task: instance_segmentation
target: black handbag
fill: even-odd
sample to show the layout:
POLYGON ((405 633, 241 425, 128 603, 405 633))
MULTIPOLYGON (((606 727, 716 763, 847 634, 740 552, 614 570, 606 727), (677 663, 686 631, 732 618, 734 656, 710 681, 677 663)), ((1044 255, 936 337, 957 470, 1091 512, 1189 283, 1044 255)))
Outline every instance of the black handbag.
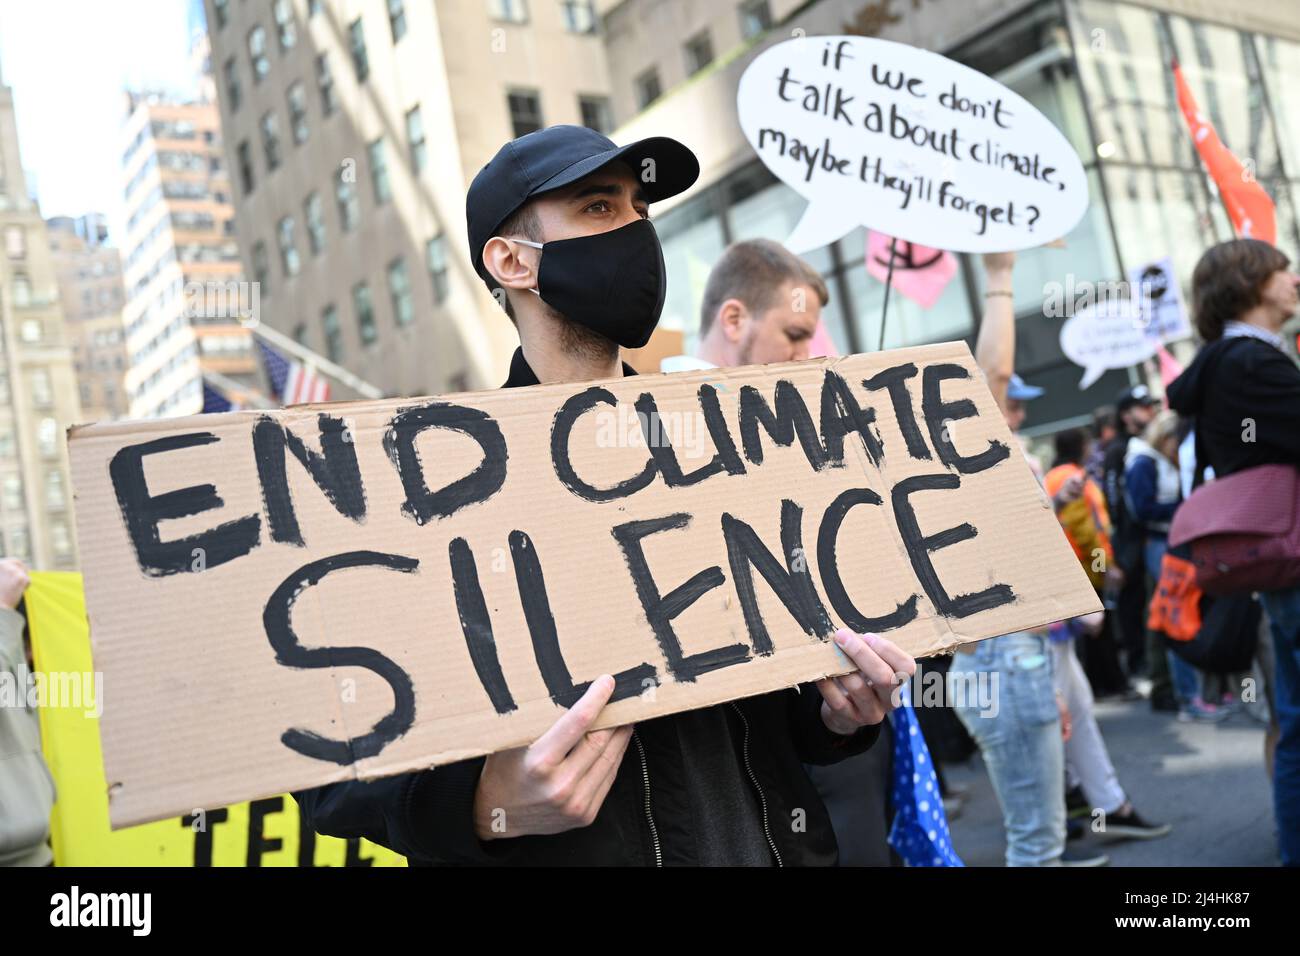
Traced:
POLYGON ((1165 637, 1165 644, 1183 659, 1197 668, 1210 673, 1243 672, 1251 669, 1257 645, 1262 612, 1261 606, 1251 593, 1214 597, 1203 594, 1200 605, 1202 625, 1195 638, 1189 641, 1178 641, 1165 637))

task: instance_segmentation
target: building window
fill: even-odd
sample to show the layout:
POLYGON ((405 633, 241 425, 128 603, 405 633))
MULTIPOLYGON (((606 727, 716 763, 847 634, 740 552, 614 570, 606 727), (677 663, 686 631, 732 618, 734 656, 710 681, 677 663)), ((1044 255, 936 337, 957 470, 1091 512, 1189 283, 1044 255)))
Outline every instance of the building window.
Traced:
POLYGON ((582 124, 601 133, 608 133, 612 126, 609 101, 606 97, 585 95, 579 95, 579 102, 582 124))
POLYGON ((528 19, 526 0, 490 0, 489 5, 492 17, 498 20, 515 23, 525 23, 528 19))
POLYGON ((237 162, 239 169, 241 185, 244 194, 247 195, 253 191, 255 182, 254 172, 249 141, 245 140, 239 143, 237 147, 237 162))
POLYGON ((264 150, 265 160, 268 171, 274 171, 280 164, 280 151, 278 125, 278 117, 274 111, 269 111, 262 116, 260 124, 264 150))
POLYGON ((31 286, 28 277, 21 273, 14 273, 11 282, 11 291, 15 306, 27 306, 31 304, 31 286))
POLYGON ((638 109, 645 109, 661 96, 662 90, 657 69, 652 67, 641 74, 634 80, 638 109))
POLYGON ((596 32, 596 17, 593 3, 589 0, 561 0, 561 6, 562 18, 567 32, 584 34, 596 32))
POLYGON ((342 231, 349 232, 353 230, 359 221, 359 203, 354 182, 349 178, 350 174, 344 167, 340 167, 336 175, 335 190, 337 207, 342 231))
POLYGON ((449 291, 448 278, 448 265, 445 239, 441 234, 428 240, 426 247, 426 262, 432 283, 434 300, 435 304, 439 304, 446 300, 449 291))
POLYGON ((50 523, 50 540, 56 557, 66 558, 72 553, 72 547, 70 533, 66 523, 59 521, 50 523))
POLYGON ((711 40, 707 30, 705 30, 688 40, 684 48, 688 75, 694 75, 710 64, 714 57, 711 40))
POLYGON ((314 17, 322 12, 322 5, 321 0, 308 0, 308 18, 314 17))
POLYGON ((229 0, 214 0, 213 4, 216 22, 218 29, 224 28, 228 22, 228 6, 229 0))
POLYGON ((26 255, 25 233, 22 227, 17 225, 10 225, 5 228, 5 246, 7 255, 11 259, 23 259, 26 255))
POLYGON ((393 44, 397 44, 406 33, 406 24, 403 0, 388 0, 387 5, 393 44))
POLYGON ((416 106, 406 113, 406 131, 410 161, 414 172, 418 175, 424 170, 426 162, 426 140, 420 107, 416 106))
POLYGON ((314 191, 304 200, 304 216, 310 249, 313 255, 318 255, 324 250, 326 242, 325 226, 323 216, 323 205, 318 192, 314 191))
POLYGON ((413 318, 413 308, 410 283, 405 258, 398 258, 388 265, 387 275, 394 320, 398 326, 405 326, 410 324, 413 318))
POLYGON ((279 46, 282 52, 291 49, 296 43, 296 29, 290 0, 273 0, 273 14, 276 24, 279 46))
POLYGON ((55 510, 64 508, 66 504, 66 497, 62 474, 57 471, 49 471, 46 477, 46 506, 55 510))
POLYGON ((296 248, 295 231, 295 225, 292 217, 286 216, 279 220, 277 232, 283 272, 288 278, 297 275, 300 267, 300 258, 296 248))
MULTIPOLYGON (((13 511, 23 510, 24 506, 23 486, 20 476, 13 474, 4 475, 3 488, 3 499, 6 510, 13 511)), ((16 533, 10 540, 16 540, 16 533)), ((19 550, 15 545, 14 550, 19 550)))
POLYGON ((269 259, 265 243, 260 240, 253 245, 252 258, 254 280, 257 284, 259 296, 268 295, 270 291, 269 276, 269 259))
POLYGON ((43 326, 41 320, 36 318, 24 318, 20 325, 20 337, 23 342, 27 344, 36 344, 40 343, 43 337, 43 326))
POLYGON ((231 57, 224 63, 224 78, 228 104, 232 113, 238 110, 242 102, 242 90, 239 78, 237 61, 235 57, 231 57))
POLYGON ((328 59, 326 54, 321 54, 316 59, 316 72, 318 88, 321 100, 322 115, 328 117, 335 111, 337 104, 333 78, 328 59))
POLYGON ((47 417, 41 419, 38 425, 38 444, 42 455, 47 458, 57 457, 59 449, 58 442, 58 426, 55 419, 47 417))
POLYGON ((255 83, 259 83, 269 73, 269 61, 267 56, 265 32, 263 27, 259 25, 250 30, 247 40, 248 49, 255 83))
POLYGON ((31 398, 35 406, 45 408, 50 407, 53 403, 51 385, 48 371, 44 369, 36 369, 31 372, 29 382, 31 398))
POLYGON ((322 311, 322 323, 326 355, 329 360, 336 363, 340 362, 342 357, 342 348, 341 333, 337 310, 334 305, 330 304, 322 311))
POLYGON ((772 18, 768 0, 746 0, 739 8, 742 35, 746 40, 762 33, 772 26, 772 18))
POLYGON ((356 77, 358 83, 363 83, 367 79, 369 70, 362 20, 358 18, 349 25, 349 47, 356 77))
POLYGON ((542 128, 543 124, 539 94, 532 90, 517 90, 508 93, 508 104, 514 137, 518 137, 542 128))
POLYGON ((287 97, 291 126, 292 137, 295 144, 301 144, 307 140, 309 133, 305 88, 301 81, 296 81, 288 88, 287 97))
POLYGON ((377 331, 374 320, 373 308, 369 286, 363 282, 353 286, 352 293, 354 309, 356 314, 360 338, 363 345, 369 345, 377 340, 377 331))
POLYGON ((368 144, 367 149, 375 201, 377 205, 382 205, 388 201, 391 195, 383 137, 368 144))

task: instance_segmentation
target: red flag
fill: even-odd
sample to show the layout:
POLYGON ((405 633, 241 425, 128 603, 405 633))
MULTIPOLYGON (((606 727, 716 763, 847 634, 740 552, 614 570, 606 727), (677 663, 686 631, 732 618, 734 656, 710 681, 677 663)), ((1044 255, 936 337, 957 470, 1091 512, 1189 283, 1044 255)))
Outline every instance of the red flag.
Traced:
POLYGON ((1241 163, 1223 143, 1214 128, 1199 110, 1176 59, 1172 63, 1178 102, 1199 155, 1214 180, 1237 235, 1242 238, 1255 238, 1276 244, 1276 216, 1274 203, 1253 176, 1248 176, 1241 163))

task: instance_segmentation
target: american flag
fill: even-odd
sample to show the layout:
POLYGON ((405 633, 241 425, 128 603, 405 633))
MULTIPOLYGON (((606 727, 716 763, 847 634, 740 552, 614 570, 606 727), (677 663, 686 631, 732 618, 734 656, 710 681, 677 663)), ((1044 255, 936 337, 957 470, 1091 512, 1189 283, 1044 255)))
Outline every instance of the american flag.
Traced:
POLYGON ((237 407, 226 395, 205 380, 202 384, 203 402, 202 413, 221 413, 233 410, 237 407))
POLYGON ((313 368, 286 357, 260 340, 258 344, 266 371, 273 397, 284 405, 329 401, 330 390, 328 381, 313 368))

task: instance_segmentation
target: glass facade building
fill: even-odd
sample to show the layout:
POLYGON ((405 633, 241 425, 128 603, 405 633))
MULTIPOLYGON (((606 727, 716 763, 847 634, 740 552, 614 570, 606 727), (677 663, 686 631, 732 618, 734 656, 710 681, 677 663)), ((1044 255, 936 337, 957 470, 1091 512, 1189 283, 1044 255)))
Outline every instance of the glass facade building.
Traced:
MULTIPOLYGON (((1185 298, 1194 264, 1205 248, 1234 236, 1214 184, 1201 165, 1176 102, 1171 64, 1176 57, 1195 98, 1222 138, 1270 194, 1278 210, 1278 245, 1294 262, 1300 249, 1300 113, 1285 94, 1300 87, 1300 42, 1243 31, 1117 0, 1045 0, 991 26, 971 41, 939 52, 994 77, 1023 96, 1053 121, 1079 152, 1089 178, 1090 202, 1086 215, 1062 242, 1019 253, 1015 281, 1018 372, 1048 392, 1032 404, 1026 431, 1032 434, 1084 421, 1093 408, 1109 403, 1139 370, 1111 370, 1085 391, 1078 388, 1082 373, 1058 348, 1062 318, 1044 315, 1044 299, 1052 285, 1119 281, 1135 266, 1171 255, 1185 298)), ((699 303, 709 269, 729 242, 749 238, 786 239, 802 213, 806 202, 755 159, 656 219, 671 278, 663 325, 684 332, 689 345, 699 324, 699 303)), ((823 315, 836 342, 852 352, 878 348, 884 287, 864 271, 865 230, 861 228, 804 257, 824 274, 833 299, 823 315)), ((884 338, 886 349, 963 338, 973 345, 983 303, 983 273, 978 257, 959 253, 960 270, 933 308, 926 310, 892 293, 884 338)))

